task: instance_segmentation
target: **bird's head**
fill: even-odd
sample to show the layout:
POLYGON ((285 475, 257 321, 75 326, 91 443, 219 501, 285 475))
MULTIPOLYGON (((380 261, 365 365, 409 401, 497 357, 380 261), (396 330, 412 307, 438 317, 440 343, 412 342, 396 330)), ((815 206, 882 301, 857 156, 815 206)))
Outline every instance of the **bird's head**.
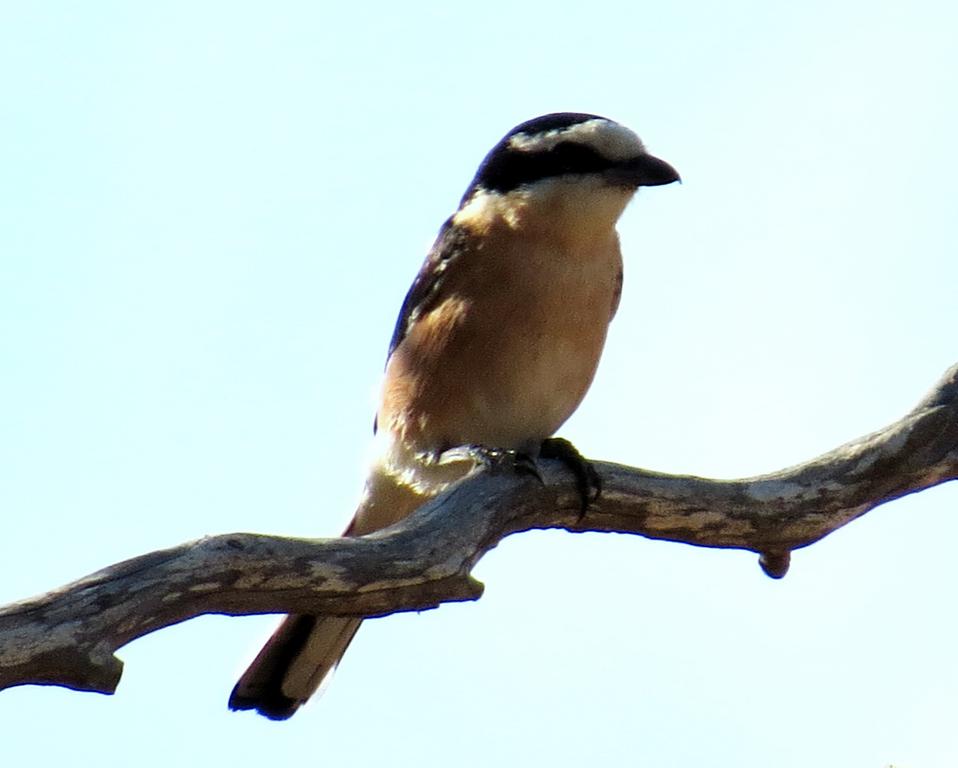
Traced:
POLYGON ((596 218, 613 225, 638 187, 668 184, 680 180, 679 175, 671 165, 647 152, 640 138, 631 130, 609 119, 586 113, 554 113, 532 119, 513 128, 487 154, 462 199, 457 219, 475 221, 493 215, 520 217, 524 220, 560 215, 565 219, 596 218))

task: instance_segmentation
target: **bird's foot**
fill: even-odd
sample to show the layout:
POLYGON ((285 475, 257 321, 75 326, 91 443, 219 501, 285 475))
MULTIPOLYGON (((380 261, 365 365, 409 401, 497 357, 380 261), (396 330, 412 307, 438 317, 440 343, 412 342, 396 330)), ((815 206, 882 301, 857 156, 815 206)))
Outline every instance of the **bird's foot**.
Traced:
POLYGON ((521 475, 530 475, 537 479, 540 483, 544 482, 535 460, 529 453, 518 451, 493 448, 481 445, 473 445, 468 447, 469 455, 484 469, 491 472, 502 471, 512 471, 521 475))
POLYGON ((599 498, 602 486, 601 478, 590 461, 584 458, 571 442, 562 438, 548 438, 542 441, 539 453, 540 458, 560 460, 573 474, 576 480, 576 486, 580 496, 580 505, 579 520, 584 517, 590 504, 599 498))

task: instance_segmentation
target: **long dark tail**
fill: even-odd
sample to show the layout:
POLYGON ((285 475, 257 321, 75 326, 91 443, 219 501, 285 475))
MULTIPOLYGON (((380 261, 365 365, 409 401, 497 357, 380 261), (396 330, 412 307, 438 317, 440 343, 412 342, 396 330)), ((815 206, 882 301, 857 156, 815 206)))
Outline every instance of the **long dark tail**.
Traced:
MULTIPOLYGON (((345 617, 292 615, 286 617, 237 683, 229 699, 229 708, 236 710, 254 710, 271 719, 288 719, 316 692, 335 669, 363 620, 345 617)), ((359 536, 384 528, 404 518, 434 493, 463 476, 475 465, 471 459, 464 458, 460 463, 451 462, 433 467, 435 489, 428 490, 407 484, 395 469, 375 466, 368 477, 364 496, 351 523, 343 535, 359 536)), ((415 465, 423 484, 430 478, 421 474, 430 468, 415 465)), ((414 462, 417 457, 411 453, 409 461, 414 462)))
POLYGON ((229 707, 234 710, 254 710, 271 719, 280 720, 289 718, 314 694, 335 669, 360 625, 362 619, 290 615, 283 621, 236 684, 229 699, 229 707))

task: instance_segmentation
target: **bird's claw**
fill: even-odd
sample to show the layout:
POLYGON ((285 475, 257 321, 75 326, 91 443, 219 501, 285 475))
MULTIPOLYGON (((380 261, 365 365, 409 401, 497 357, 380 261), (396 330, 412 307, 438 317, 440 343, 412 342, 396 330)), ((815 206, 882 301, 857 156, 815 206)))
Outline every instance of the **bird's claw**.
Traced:
MULTIPOLYGON (((538 458, 559 460, 573 473, 580 499, 579 521, 584 517, 590 504, 599 498, 602 486, 601 478, 590 461, 584 458, 571 442, 562 438, 549 438, 541 442, 538 458)), ((485 470, 491 472, 510 471, 523 475, 530 475, 544 485, 544 479, 533 456, 523 451, 505 450, 479 445, 468 446, 469 455, 485 470)))
POLYGON ((576 486, 580 496, 580 502, 579 521, 584 517, 590 504, 598 499, 601 493, 602 485, 601 478, 590 461, 584 458, 571 442, 562 438, 548 438, 541 443, 539 456, 543 458, 560 460, 574 475, 576 480, 576 486))

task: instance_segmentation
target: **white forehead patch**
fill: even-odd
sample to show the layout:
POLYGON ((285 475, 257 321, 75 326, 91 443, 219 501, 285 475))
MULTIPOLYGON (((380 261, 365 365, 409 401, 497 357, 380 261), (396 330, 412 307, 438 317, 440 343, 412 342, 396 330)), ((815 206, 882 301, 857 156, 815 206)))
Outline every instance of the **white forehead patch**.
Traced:
POLYGON ((601 118, 596 118, 570 126, 533 134, 519 133, 509 138, 509 144, 512 149, 531 152, 548 151, 561 142, 572 142, 590 146, 601 155, 611 160, 624 160, 644 154, 646 150, 640 138, 631 130, 615 122, 601 118))

